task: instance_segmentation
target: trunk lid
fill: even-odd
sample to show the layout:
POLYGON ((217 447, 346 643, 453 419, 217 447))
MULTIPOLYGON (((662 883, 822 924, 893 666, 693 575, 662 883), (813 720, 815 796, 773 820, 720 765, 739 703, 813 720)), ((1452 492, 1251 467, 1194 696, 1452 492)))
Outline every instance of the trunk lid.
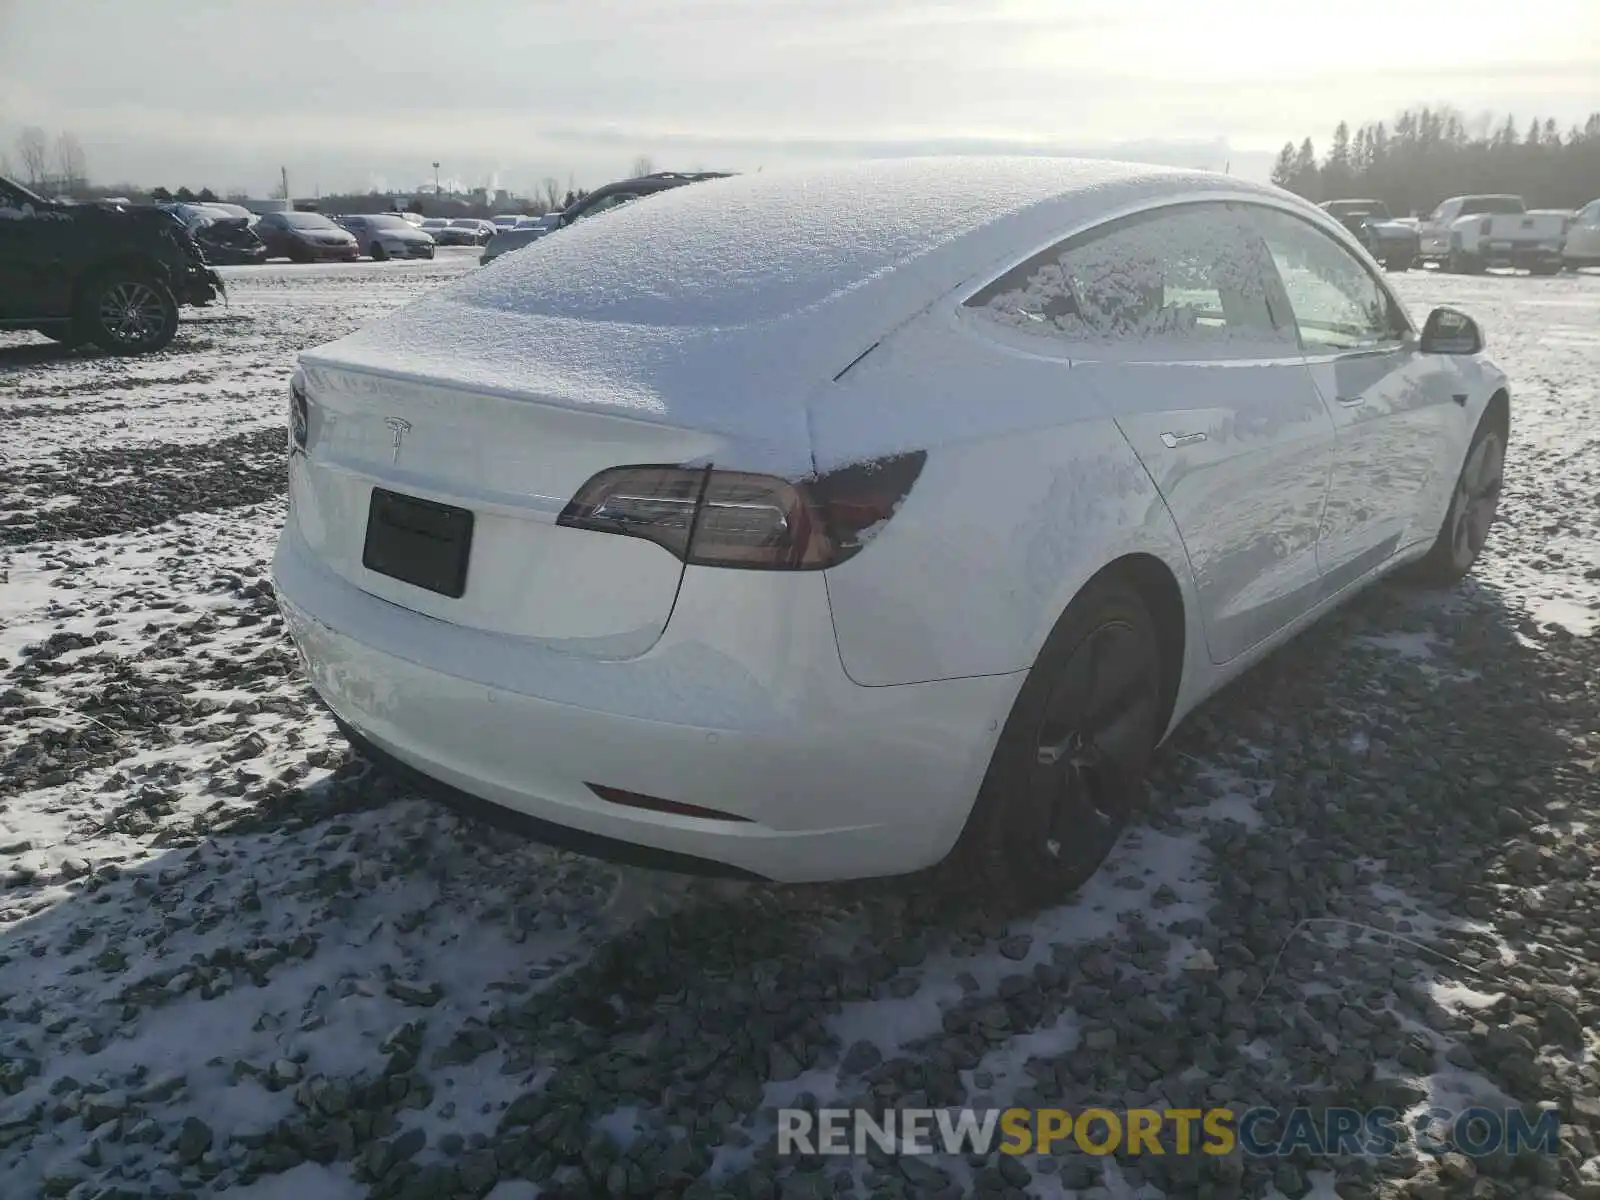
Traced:
POLYGON ((291 457, 291 494, 296 524, 313 554, 352 584, 387 601, 452 623, 535 640, 576 656, 616 659, 641 655, 658 640, 672 612, 684 564, 665 548, 642 539, 558 526, 557 517, 586 481, 603 469, 632 464, 723 464, 799 477, 811 467, 804 405, 798 394, 752 393, 753 379, 733 380, 727 366, 743 357, 726 337, 545 321, 428 301, 349 338, 302 355, 299 374, 311 411, 307 452, 291 457), (454 598, 368 566, 368 523, 374 488, 473 513, 464 592, 454 598), (749 403, 729 403, 730 388, 749 403))

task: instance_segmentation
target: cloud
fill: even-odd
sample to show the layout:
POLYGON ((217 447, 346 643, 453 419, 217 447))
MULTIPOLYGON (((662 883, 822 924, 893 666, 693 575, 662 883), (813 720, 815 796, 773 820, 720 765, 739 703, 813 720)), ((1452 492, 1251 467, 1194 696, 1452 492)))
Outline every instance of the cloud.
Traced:
POLYGON ((1572 0, 1551 0, 1489 45, 1449 0, 1344 0, 1336 17, 1310 0, 1232 0, 1227 10, 1144 0, 628 0, 510 4, 495 0, 390 0, 384 5, 334 5, 318 0, 196 7, 171 0, 78 0, 8 6, 0 0, 0 129, 5 143, 25 121, 78 132, 97 175, 270 185, 280 164, 329 188, 362 185, 368 178, 423 179, 437 157, 461 178, 483 180, 496 172, 517 188, 574 170, 588 183, 621 172, 638 152, 675 166, 680 156, 741 170, 792 158, 908 153, 1089 151, 1115 155, 1128 146, 1165 161, 1255 162, 1285 140, 1325 136, 1339 118, 1361 123, 1423 100, 1552 116, 1565 126, 1593 106, 1600 56, 1575 51, 1599 43, 1600 13, 1572 0))

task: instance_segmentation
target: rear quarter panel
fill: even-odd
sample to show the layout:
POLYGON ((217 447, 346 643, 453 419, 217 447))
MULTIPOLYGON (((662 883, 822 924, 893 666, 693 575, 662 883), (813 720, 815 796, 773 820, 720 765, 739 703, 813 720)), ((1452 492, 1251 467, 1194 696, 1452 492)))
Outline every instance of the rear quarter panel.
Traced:
MULTIPOLYGON (((1150 553, 1168 566, 1184 595, 1186 612, 1194 612, 1191 577, 1181 542, 1164 502, 1118 429, 1089 389, 1073 386, 1071 364, 1023 334, 991 335, 982 320, 963 315, 953 301, 940 304, 889 338, 812 402, 813 435, 819 469, 902 450, 923 449, 929 454, 923 473, 897 511, 857 556, 826 574, 843 668, 860 685, 889 685, 1026 670, 1071 598, 1108 562, 1127 553, 1150 553)), ((1204 643, 1198 633, 1185 640, 1191 649, 1204 643)))

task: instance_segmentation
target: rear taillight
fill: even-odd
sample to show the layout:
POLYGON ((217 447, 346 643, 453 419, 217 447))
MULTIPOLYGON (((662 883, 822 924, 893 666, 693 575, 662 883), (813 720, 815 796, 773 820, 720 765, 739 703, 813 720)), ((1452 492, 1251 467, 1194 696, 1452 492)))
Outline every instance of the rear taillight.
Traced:
POLYGON ((1486 216, 1480 222, 1479 231, 1481 235, 1489 235, 1491 231, 1493 222, 1491 217, 1486 216))
POLYGON ((878 524, 888 520, 914 484, 925 462, 926 453, 919 451, 859 463, 798 482, 760 474, 702 468, 645 465, 610 468, 589 479, 557 519, 561 526, 642 538, 659 544, 690 565, 773 570, 815 570, 835 566, 858 554, 878 524))
POLYGON ((304 452, 308 445, 310 420, 308 399, 302 386, 297 382, 291 382, 289 422, 290 453, 304 452))

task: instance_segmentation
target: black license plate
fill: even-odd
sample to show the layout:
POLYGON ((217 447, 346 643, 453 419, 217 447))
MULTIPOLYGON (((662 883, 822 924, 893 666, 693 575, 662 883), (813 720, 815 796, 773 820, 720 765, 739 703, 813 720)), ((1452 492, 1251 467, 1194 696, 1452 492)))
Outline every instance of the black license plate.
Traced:
POLYGON ((372 492, 362 560, 365 568, 456 599, 464 594, 475 515, 469 510, 410 497, 375 487, 372 492))

